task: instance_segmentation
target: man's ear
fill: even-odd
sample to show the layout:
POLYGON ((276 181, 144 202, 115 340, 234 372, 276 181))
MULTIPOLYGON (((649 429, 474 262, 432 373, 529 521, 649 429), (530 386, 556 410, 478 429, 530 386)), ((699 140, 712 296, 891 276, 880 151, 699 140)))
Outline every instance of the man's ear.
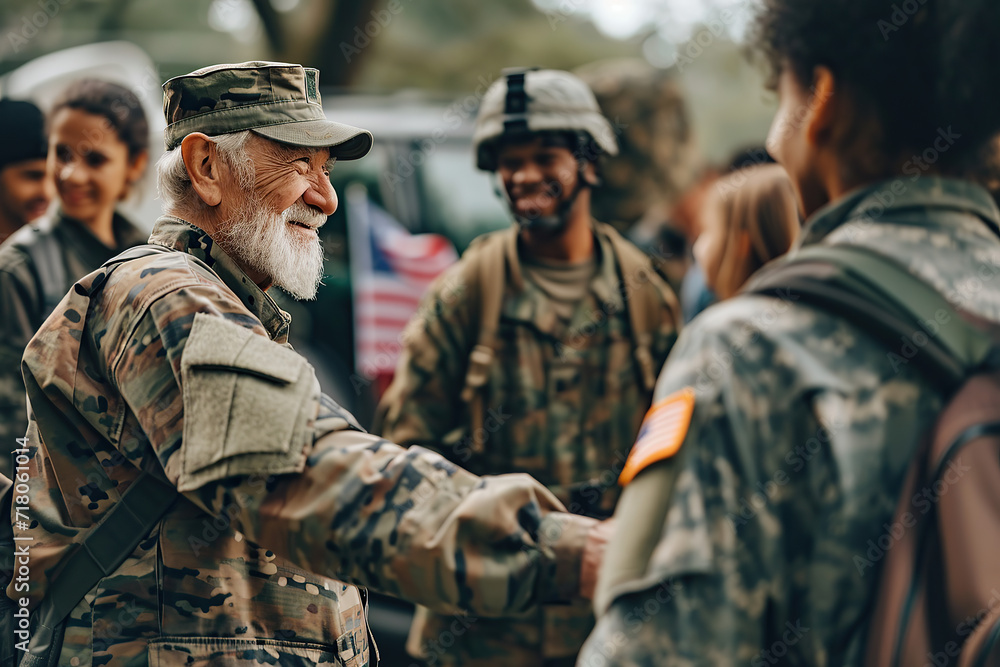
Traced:
POLYGON ((824 66, 818 66, 814 69, 813 76, 812 96, 809 103, 810 107, 810 112, 807 117, 806 136, 808 142, 814 146, 826 146, 836 134, 836 126, 839 120, 837 110, 840 101, 833 74, 831 70, 824 66))
POLYGON ((215 145, 207 135, 196 131, 184 137, 180 146, 182 158, 194 189, 202 200, 209 206, 217 206, 222 200, 221 164, 215 145))
POLYGON ((594 162, 588 160, 584 165, 583 172, 584 179, 589 186, 594 187, 601 185, 601 181, 598 175, 596 166, 594 162))

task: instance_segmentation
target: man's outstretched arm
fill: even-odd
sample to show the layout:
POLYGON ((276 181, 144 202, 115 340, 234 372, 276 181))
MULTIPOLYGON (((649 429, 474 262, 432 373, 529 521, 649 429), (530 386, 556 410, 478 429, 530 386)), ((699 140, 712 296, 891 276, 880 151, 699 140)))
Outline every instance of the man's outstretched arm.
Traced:
POLYGON ((171 483, 211 515, 228 514, 245 538, 275 551, 306 570, 367 586, 447 613, 465 609, 485 616, 518 613, 546 600, 573 598, 579 591, 582 550, 594 520, 563 513, 560 503, 542 486, 524 474, 480 479, 423 448, 406 449, 356 429, 351 416, 321 396, 311 369, 298 354, 269 340, 261 327, 214 285, 191 285, 163 296, 151 306, 109 364, 121 392, 141 422, 171 483))

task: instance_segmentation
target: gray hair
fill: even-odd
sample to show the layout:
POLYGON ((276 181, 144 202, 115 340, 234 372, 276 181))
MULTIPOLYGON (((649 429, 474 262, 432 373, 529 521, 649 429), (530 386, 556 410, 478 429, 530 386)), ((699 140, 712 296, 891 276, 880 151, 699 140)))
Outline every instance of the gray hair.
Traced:
MULTIPOLYGON (((201 202, 192 188, 191 180, 184 163, 180 146, 164 153, 157 162, 157 190, 165 212, 177 212, 195 210, 201 207, 201 202)), ((221 160, 232 169, 242 189, 248 190, 253 188, 255 181, 255 171, 254 164, 246 145, 251 133, 250 129, 238 132, 219 135, 210 137, 221 160)))

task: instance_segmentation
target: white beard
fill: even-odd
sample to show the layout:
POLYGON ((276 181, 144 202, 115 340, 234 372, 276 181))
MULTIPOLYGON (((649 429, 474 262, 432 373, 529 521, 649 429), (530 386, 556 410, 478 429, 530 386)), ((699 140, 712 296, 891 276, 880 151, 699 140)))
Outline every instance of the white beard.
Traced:
POLYGON ((289 221, 294 220, 319 229, 326 221, 327 216, 299 201, 279 214, 271 210, 252 192, 245 192, 245 201, 227 222, 222 239, 224 249, 242 264, 261 272, 270 278, 273 284, 298 300, 311 300, 315 298, 324 272, 324 256, 318 233, 314 238, 304 239, 290 227, 289 221))

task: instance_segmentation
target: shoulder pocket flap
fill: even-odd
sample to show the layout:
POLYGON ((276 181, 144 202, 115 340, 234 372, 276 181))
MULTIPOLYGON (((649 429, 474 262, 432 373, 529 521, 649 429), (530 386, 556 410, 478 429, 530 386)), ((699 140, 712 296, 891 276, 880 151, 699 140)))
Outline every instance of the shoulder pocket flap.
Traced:
POLYGON ((179 473, 178 489, 186 491, 225 477, 249 474, 280 474, 300 471, 304 463, 304 452, 312 435, 311 425, 319 410, 319 386, 311 367, 300 355, 244 327, 216 316, 197 313, 181 359, 184 411, 182 451, 182 469, 179 473))
POLYGON ((224 370, 247 373, 277 382, 287 384, 295 381, 301 371, 304 360, 300 355, 269 340, 244 327, 217 316, 196 313, 191 332, 183 353, 182 366, 197 367, 206 370, 224 370))

